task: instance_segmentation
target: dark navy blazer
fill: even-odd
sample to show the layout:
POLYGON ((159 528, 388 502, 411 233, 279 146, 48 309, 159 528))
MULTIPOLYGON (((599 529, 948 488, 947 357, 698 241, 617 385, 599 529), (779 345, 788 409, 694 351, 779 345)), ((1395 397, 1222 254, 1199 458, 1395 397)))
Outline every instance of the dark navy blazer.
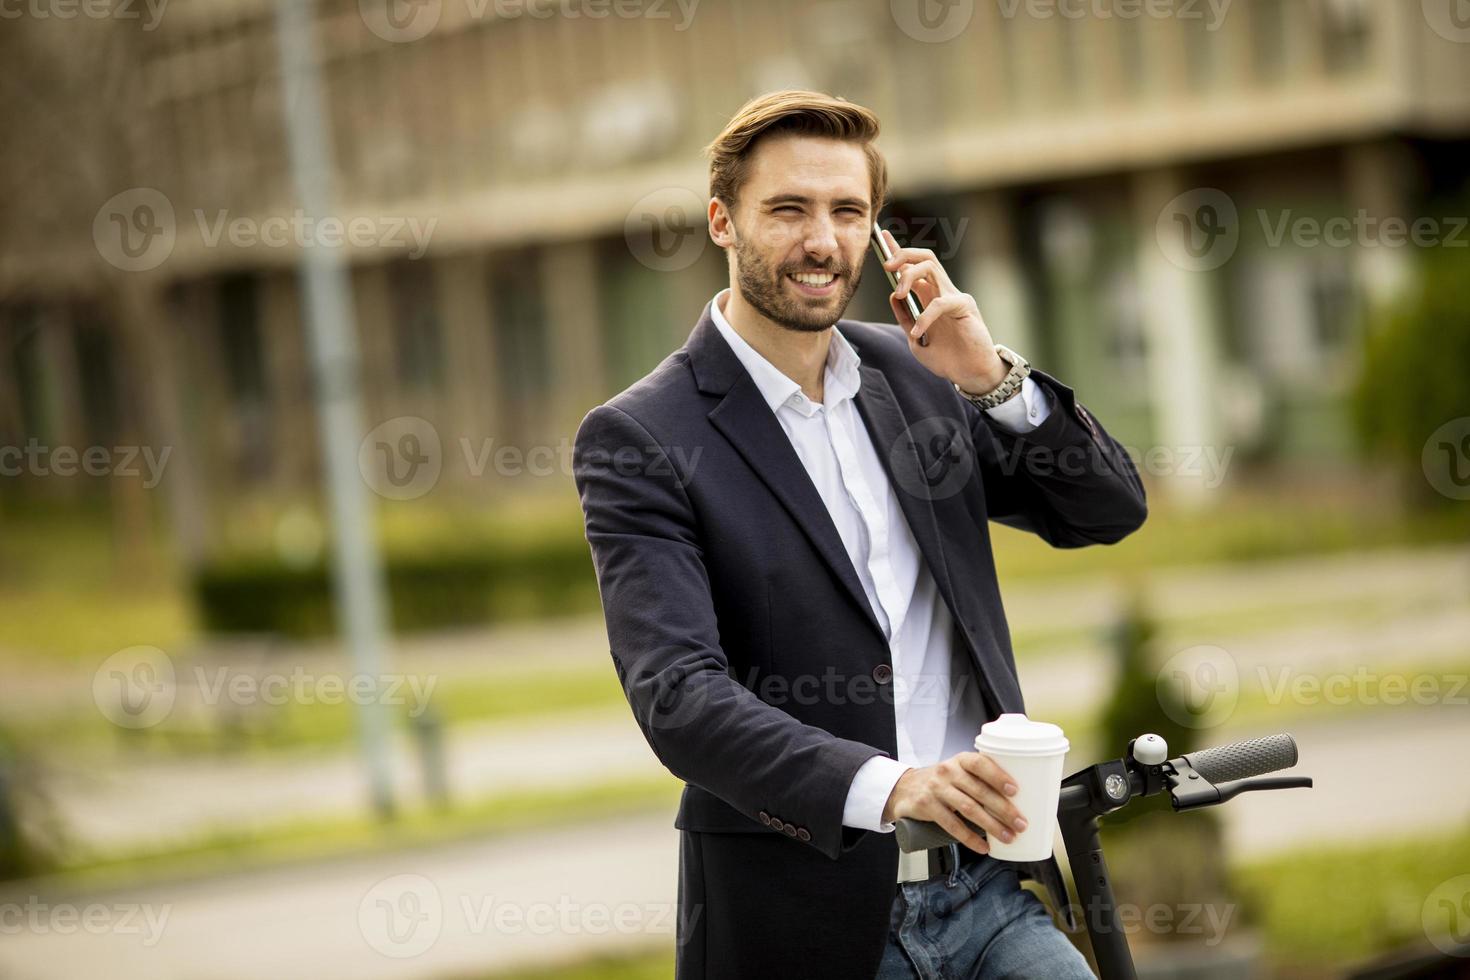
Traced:
MULTIPOLYGON (((687 342, 642 379, 585 417, 574 442, 574 471, 599 584, 614 665, 640 729, 662 764, 686 783, 675 824, 681 831, 677 969, 679 978, 860 978, 874 975, 885 944, 899 858, 895 837, 842 826, 845 797, 857 768, 877 753, 897 758, 891 660, 887 643, 826 507, 773 413, 710 317, 708 305, 687 342)), ((842 320, 835 325, 861 356, 861 387, 855 401, 928 567, 955 622, 955 656, 966 658, 990 716, 1024 710, 987 530, 991 520, 1035 533, 1057 548, 1116 542, 1140 526, 1146 515, 1145 491, 1128 456, 1064 385, 1038 369, 1031 376, 1053 404, 1048 420, 1028 434, 1012 434, 917 362, 897 326, 842 320)), ((1030 871, 1056 887, 1057 864, 1048 860, 1030 871)))

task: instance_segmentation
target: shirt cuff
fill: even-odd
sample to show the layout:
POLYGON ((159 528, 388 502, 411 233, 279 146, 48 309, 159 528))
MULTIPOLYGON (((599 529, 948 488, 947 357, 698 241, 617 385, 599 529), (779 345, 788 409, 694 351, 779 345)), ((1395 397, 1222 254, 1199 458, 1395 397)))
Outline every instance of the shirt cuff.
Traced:
POLYGON ((843 811, 843 825, 858 829, 889 833, 896 829, 896 822, 882 822, 883 810, 899 778, 912 767, 886 756, 879 755, 868 759, 857 771, 850 785, 843 811))
POLYGON ((1050 400, 1043 389, 1029 377, 1023 378, 1020 393, 997 406, 984 410, 1005 428, 1013 432, 1025 432, 1033 430, 1045 422, 1051 411, 1050 400))

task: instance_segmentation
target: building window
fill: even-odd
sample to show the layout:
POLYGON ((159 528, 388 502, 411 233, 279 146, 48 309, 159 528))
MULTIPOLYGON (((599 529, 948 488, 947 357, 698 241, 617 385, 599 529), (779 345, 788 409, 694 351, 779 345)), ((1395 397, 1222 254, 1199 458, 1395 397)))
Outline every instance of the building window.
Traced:
POLYGON ((548 325, 544 302, 538 284, 542 282, 540 252, 532 248, 499 255, 492 261, 489 276, 490 301, 498 375, 497 387, 502 400, 497 416, 506 421, 508 438, 538 437, 543 427, 537 420, 544 418, 548 409, 551 384, 550 354, 547 339, 548 325))
POLYGON ((264 340, 260 325, 258 283, 252 275, 238 274, 221 279, 217 288, 219 309, 220 347, 227 387, 233 403, 228 410, 235 437, 235 474, 237 479, 250 482, 268 477, 275 463, 273 450, 264 340))
POLYGON ((1287 65, 1287 44, 1288 30, 1286 0, 1259 0, 1250 8, 1252 73, 1256 80, 1269 85, 1278 83, 1285 77, 1287 65))
POLYGON ((84 427, 91 444, 108 445, 118 436, 117 427, 119 402, 114 368, 116 355, 112 334, 93 308, 89 307, 79 313, 76 335, 77 366, 81 384, 80 393, 84 427))
POLYGON ((423 260, 403 260, 389 266, 388 277, 392 309, 397 378, 402 387, 409 390, 421 390, 437 387, 443 383, 443 353, 442 326, 436 303, 432 267, 423 260))
POLYGON ((250 403, 265 402, 267 393, 263 344, 259 321, 257 282, 253 277, 246 275, 232 275, 221 280, 218 287, 219 321, 221 332, 221 348, 229 391, 235 402, 250 403))
POLYGON ((1349 74, 1359 70, 1366 64, 1371 33, 1371 13, 1365 0, 1327 0, 1320 8, 1323 61, 1330 74, 1349 74))

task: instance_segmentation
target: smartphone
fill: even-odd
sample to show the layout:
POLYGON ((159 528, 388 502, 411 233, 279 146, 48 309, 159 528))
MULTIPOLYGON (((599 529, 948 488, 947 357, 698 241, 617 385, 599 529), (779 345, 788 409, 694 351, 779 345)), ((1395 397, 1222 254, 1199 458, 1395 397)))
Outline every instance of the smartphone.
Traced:
MULTIPOLYGON (((880 265, 892 257, 892 253, 881 233, 880 225, 874 220, 871 231, 871 239, 874 252, 880 261, 880 265)), ((911 288, 905 299, 908 310, 916 323, 922 310, 914 291, 911 288)), ((899 285, 897 277, 894 271, 884 266, 883 268, 892 290, 896 291, 899 285)), ((918 339, 919 346, 928 346, 929 339, 927 333, 918 339)))

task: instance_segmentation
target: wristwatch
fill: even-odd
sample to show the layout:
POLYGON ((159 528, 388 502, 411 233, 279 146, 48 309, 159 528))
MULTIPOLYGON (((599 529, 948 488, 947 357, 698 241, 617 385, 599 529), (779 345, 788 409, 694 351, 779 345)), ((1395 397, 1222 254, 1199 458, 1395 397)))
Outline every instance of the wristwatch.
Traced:
POLYGON ((1003 361, 1010 365, 1008 373, 997 387, 982 395, 972 395, 955 385, 956 390, 963 397, 982 409, 993 408, 1008 400, 1021 389, 1023 380, 1031 373, 1031 366, 1022 356, 1002 345, 996 344, 994 348, 1003 361))

